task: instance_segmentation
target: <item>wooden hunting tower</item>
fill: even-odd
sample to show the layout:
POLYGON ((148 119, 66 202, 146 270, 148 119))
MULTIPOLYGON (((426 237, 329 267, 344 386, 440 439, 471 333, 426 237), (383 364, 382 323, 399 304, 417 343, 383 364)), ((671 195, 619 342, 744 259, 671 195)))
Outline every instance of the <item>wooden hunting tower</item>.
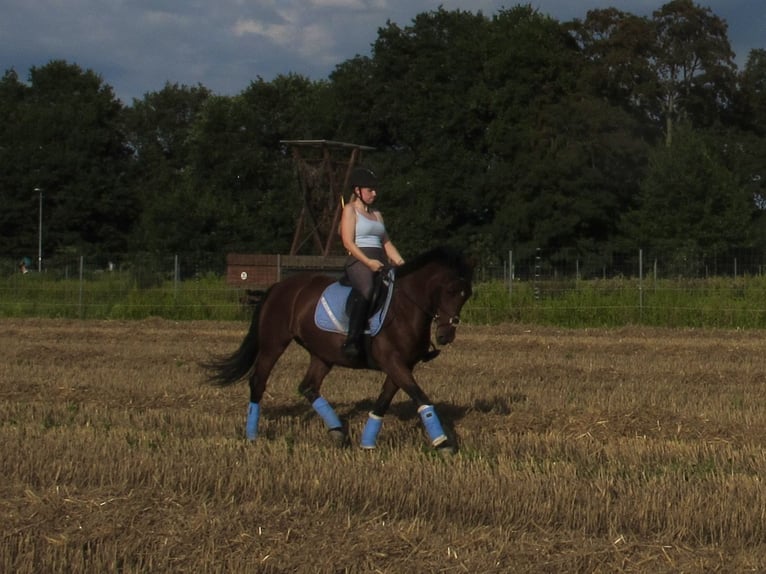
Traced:
POLYGON ((295 166, 301 199, 301 206, 289 255, 275 254, 253 254, 227 253, 227 284, 247 289, 247 297, 258 297, 271 285, 295 273, 309 271, 338 276, 342 273, 346 255, 338 238, 338 233, 344 194, 348 192, 348 182, 351 171, 361 159, 362 152, 374 150, 372 147, 326 140, 281 140, 282 144, 290 147, 295 166))
POLYGON ((347 193, 349 176, 354 166, 360 162, 363 151, 373 151, 373 147, 327 140, 281 140, 281 143, 290 147, 295 166, 302 205, 296 224, 290 255, 297 255, 302 252, 325 256, 342 253, 342 247, 333 251, 338 239, 338 231, 344 194, 347 193))

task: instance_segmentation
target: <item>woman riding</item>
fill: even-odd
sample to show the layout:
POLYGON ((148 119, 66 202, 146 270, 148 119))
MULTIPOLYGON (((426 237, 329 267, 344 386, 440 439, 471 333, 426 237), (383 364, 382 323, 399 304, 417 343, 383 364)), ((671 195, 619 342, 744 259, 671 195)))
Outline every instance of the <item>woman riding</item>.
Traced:
POLYGON ((356 167, 351 173, 349 181, 353 194, 343 209, 340 229, 343 246, 350 254, 344 268, 352 286, 352 291, 349 297, 350 310, 348 335, 342 349, 348 359, 354 360, 360 356, 359 341, 366 325, 369 302, 372 295, 375 274, 381 270, 387 262, 392 265, 399 266, 405 262, 387 234, 381 212, 372 207, 377 195, 377 178, 371 170, 363 167, 356 167))

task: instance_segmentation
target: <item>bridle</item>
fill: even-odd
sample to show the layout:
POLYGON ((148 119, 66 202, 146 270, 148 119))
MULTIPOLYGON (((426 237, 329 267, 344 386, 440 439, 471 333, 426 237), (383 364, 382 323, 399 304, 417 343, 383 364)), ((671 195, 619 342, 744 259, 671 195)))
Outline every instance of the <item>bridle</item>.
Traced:
MULTIPOLYGON (((437 308, 435 312, 432 312, 415 300, 413 296, 400 286, 399 289, 402 294, 419 310, 429 318, 432 323, 436 323, 437 328, 456 327, 460 324, 460 315, 456 314, 449 316, 445 322, 437 322, 443 314, 443 308, 441 300, 439 300, 437 308)), ((462 282, 466 281, 462 278, 458 278, 451 283, 462 282)))
POLYGON ((444 323, 439 323, 438 321, 441 316, 440 309, 437 309, 437 312, 433 316, 432 321, 437 323, 437 327, 457 327, 460 323, 460 315, 456 314, 448 317, 447 321, 444 323))

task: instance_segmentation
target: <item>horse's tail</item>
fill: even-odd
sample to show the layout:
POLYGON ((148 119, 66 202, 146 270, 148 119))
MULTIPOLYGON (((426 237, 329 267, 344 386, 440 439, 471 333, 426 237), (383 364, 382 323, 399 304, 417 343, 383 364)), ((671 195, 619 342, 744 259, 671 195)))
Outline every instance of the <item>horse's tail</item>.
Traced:
POLYGON ((255 302, 253 314, 249 330, 237 351, 231 355, 215 358, 201 365, 209 374, 207 379, 209 383, 222 386, 233 384, 242 379, 249 374, 253 366, 259 347, 259 331, 260 315, 263 303, 269 292, 268 290, 260 299, 255 302))

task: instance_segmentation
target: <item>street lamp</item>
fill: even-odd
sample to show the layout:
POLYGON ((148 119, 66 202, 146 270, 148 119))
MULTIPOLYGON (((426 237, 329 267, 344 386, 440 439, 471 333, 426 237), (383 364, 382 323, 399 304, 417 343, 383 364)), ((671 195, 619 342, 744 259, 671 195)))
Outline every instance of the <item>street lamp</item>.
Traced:
POLYGON ((38 232, 38 255, 37 262, 38 272, 41 272, 42 268, 42 219, 43 197, 43 190, 36 186, 33 190, 39 193, 39 209, 38 232))

